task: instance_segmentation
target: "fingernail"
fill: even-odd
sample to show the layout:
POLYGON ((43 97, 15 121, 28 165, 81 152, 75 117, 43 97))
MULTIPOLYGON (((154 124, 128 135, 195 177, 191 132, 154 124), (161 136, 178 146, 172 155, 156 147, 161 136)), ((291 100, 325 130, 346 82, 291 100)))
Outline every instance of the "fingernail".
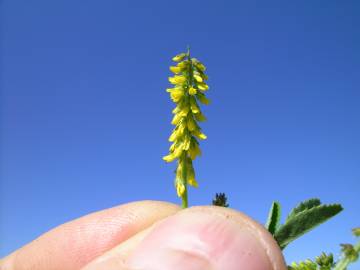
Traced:
POLYGON ((252 270, 271 270, 272 268, 270 261, 265 248, 250 227, 244 224, 243 226, 223 216, 200 212, 184 212, 169 218, 158 225, 154 229, 135 250, 127 262, 128 268, 139 270, 185 270, 237 270, 241 269, 252 270))

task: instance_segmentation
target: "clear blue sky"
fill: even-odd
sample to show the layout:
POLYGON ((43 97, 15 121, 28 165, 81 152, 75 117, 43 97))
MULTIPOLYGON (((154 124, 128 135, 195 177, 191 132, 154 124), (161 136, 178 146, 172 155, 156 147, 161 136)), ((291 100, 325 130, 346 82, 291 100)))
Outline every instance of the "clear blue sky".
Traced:
POLYGON ((135 200, 150 199, 178 202, 173 186, 173 165, 165 164, 162 159, 170 145, 167 140, 172 128, 170 124, 172 104, 167 93, 170 59, 190 45, 193 54, 208 66, 211 105, 203 109, 209 120, 201 126, 209 139, 201 143, 203 155, 195 165, 201 188, 189 191, 191 205, 208 204, 215 192, 223 191, 228 194, 231 206, 244 212, 263 223, 272 200, 279 200, 283 204, 285 213, 302 199, 319 196, 326 203, 341 202, 346 211, 288 247, 286 254, 289 261, 314 257, 322 251, 339 251, 338 244, 353 241, 349 229, 360 225, 360 91, 360 1, 177 1, 21 1, 1 2, 1 127, 0 256, 4 256, 53 227, 90 212, 135 200))

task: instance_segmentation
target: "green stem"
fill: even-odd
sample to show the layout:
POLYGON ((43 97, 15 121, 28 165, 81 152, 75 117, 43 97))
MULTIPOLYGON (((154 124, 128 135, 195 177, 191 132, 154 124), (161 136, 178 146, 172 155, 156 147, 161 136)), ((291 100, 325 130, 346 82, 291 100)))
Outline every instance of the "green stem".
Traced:
MULTIPOLYGON (((336 263, 336 265, 333 270, 346 270, 348 265, 353 262, 351 259, 345 256, 343 258, 336 263)), ((360 252, 360 241, 354 246, 354 250, 358 253, 360 252)))
POLYGON ((183 166, 182 177, 182 182, 184 183, 185 189, 184 193, 181 198, 182 200, 182 208, 184 209, 188 207, 188 200, 187 183, 187 153, 185 152, 183 152, 182 157, 183 166))

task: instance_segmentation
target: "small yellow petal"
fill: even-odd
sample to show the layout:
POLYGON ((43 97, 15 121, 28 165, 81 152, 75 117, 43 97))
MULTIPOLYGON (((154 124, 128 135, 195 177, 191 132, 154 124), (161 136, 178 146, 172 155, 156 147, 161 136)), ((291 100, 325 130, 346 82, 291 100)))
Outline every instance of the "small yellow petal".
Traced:
POLYGON ((200 112, 195 114, 194 115, 195 119, 198 121, 203 122, 201 121, 206 121, 206 117, 200 112))
POLYGON ((179 54, 172 58, 173 61, 177 62, 181 61, 185 58, 186 54, 187 53, 182 53, 180 54, 179 54))
POLYGON ((174 90, 170 92, 170 96, 171 98, 174 102, 178 102, 184 95, 184 91, 183 90, 178 88, 179 89, 174 89, 174 90))
POLYGON ((173 154, 169 154, 169 155, 163 157, 163 160, 167 162, 171 162, 175 160, 176 158, 173 154))
POLYGON ((184 116, 188 116, 187 115, 190 110, 189 106, 186 106, 182 108, 180 112, 181 116, 186 117, 184 116))
POLYGON ((196 129, 197 127, 196 123, 191 115, 187 120, 187 126, 190 131, 192 131, 196 129))
POLYGON ((189 137, 187 136, 184 140, 183 146, 183 150, 187 151, 188 149, 189 151, 190 146, 190 142, 191 142, 189 137))
POLYGON ((194 95, 198 92, 197 91, 195 88, 191 87, 190 87, 188 91, 190 95, 194 95))
POLYGON ((198 100, 202 103, 206 105, 208 105, 210 102, 211 101, 207 98, 206 97, 204 94, 199 92, 197 95, 198 100))
POLYGON ((180 76, 169 77, 168 80, 169 78, 169 82, 176 85, 177 84, 181 84, 185 82, 186 80, 186 78, 185 77, 180 75, 180 76))
POLYGON ((177 182, 176 184, 176 188, 178 197, 182 197, 184 195, 185 191, 185 185, 182 183, 177 182))
POLYGON ((193 141, 192 141, 190 145, 190 147, 188 152, 191 159, 193 160, 197 157, 195 156, 199 156, 201 155, 201 151, 197 143, 193 141))
POLYGON ((188 184, 192 186, 197 188, 199 186, 196 180, 194 179, 196 178, 189 178, 188 180, 188 184))
POLYGON ((176 146, 176 143, 174 143, 170 146, 169 151, 172 152, 173 152, 176 146))
POLYGON ((182 68, 175 66, 170 66, 169 70, 170 68, 170 72, 171 71, 176 74, 180 73, 182 70, 182 68))
POLYGON ((207 139, 207 136, 204 134, 198 129, 197 129, 192 132, 194 136, 195 136, 200 139, 204 140, 207 139))
POLYGON ((182 69, 186 68, 188 64, 188 62, 186 61, 184 61, 179 63, 178 62, 177 67, 178 67, 182 69))
POLYGON ((176 125, 179 123, 182 118, 182 115, 178 114, 175 114, 172 120, 171 124, 176 125))
POLYGON ((200 111, 200 110, 195 99, 196 98, 191 98, 190 101, 190 105, 191 111, 195 114, 199 113, 200 111))
POLYGON ((202 77, 196 74, 193 75, 193 76, 197 82, 202 83, 203 81, 202 77))
POLYGON ((209 89, 209 86, 207 84, 203 83, 198 83, 198 85, 197 85, 200 90, 205 91, 209 89))
POLYGON ((170 136, 168 140, 171 142, 174 142, 178 136, 178 132, 177 129, 175 129, 170 136))

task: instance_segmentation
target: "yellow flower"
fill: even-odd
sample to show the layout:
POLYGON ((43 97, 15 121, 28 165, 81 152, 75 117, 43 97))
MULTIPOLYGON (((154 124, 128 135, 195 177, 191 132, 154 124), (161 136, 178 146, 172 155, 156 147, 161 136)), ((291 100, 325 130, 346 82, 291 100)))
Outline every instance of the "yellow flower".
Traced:
POLYGON ((175 85, 177 84, 181 84, 185 82, 186 80, 186 78, 185 77, 180 75, 180 76, 169 77, 169 82, 175 85))
POLYGON ((192 186, 194 187, 198 187, 198 184, 196 180, 195 179, 195 174, 191 159, 188 159, 187 166, 187 183, 192 186))
POLYGON ((190 95, 194 95, 198 92, 197 91, 195 88, 191 87, 190 87, 188 92, 189 92, 190 95))
POLYGON ((163 160, 167 162, 171 162, 175 160, 176 158, 172 153, 168 155, 163 157, 163 160))
POLYGON ((171 98, 174 102, 178 102, 184 95, 184 91, 183 90, 179 88, 175 88, 174 90, 170 92, 170 96, 171 98))
POLYGON ((198 143, 192 140, 190 146, 190 147, 188 152, 191 159, 193 160, 197 157, 195 156, 199 156, 201 155, 201 151, 198 145, 198 143))
POLYGON ((185 186, 184 184, 180 182, 176 182, 176 189, 178 197, 182 197, 184 195, 185 191, 185 186))
POLYGON ((203 140, 207 139, 207 136, 204 134, 198 129, 195 130, 191 133, 198 138, 203 140))
POLYGON ((198 121, 203 122, 201 121, 206 121, 206 117, 200 112, 195 114, 194 115, 195 119, 198 121))
POLYGON ((176 74, 180 73, 182 70, 182 68, 177 66, 170 66, 169 70, 170 68, 170 72, 171 71, 176 74))
POLYGON ((174 152, 176 145, 175 141, 170 147, 169 150, 170 152, 174 152))
POLYGON ((205 64, 204 66, 201 62, 197 61, 199 62, 194 63, 195 67, 199 69, 200 71, 204 72, 206 69, 205 64))
POLYGON ((208 80, 208 76, 206 74, 202 73, 201 72, 201 76, 203 80, 208 80))
POLYGON ((188 54, 184 53, 180 53, 182 54, 179 54, 172 58, 173 61, 178 62, 182 61, 186 56, 188 54))
POLYGON ((210 102, 211 101, 207 98, 206 97, 203 93, 199 92, 198 91, 197 97, 200 102, 206 105, 208 105, 210 102))
POLYGON ((190 106, 192 113, 196 114, 200 112, 200 110, 196 102, 195 98, 191 98, 190 101, 190 106))
POLYGON ((178 67, 182 69, 186 68, 188 65, 188 61, 185 61, 178 63, 177 66, 178 67))
POLYGON ((170 136, 168 140, 171 142, 173 142, 177 139, 178 135, 178 129, 175 128, 170 136))
POLYGON ((190 136, 186 136, 182 145, 183 145, 183 150, 187 151, 188 149, 189 151, 191 141, 189 137, 190 136))
POLYGON ((196 74, 193 75, 193 76, 197 82, 202 83, 203 81, 202 77, 196 74))
POLYGON ((205 91, 209 89, 208 85, 204 83, 198 83, 197 85, 200 90, 205 91))
POLYGON ((180 115, 184 117, 187 116, 187 115, 190 110, 189 106, 185 106, 187 107, 183 107, 180 111, 180 115))
POLYGON ((175 114, 172 120, 171 124, 176 125, 178 124, 183 117, 183 116, 179 114, 175 114))
POLYGON ((190 132, 191 131, 192 131, 196 129, 197 127, 196 123, 191 115, 189 118, 188 116, 187 122, 187 126, 190 132))

